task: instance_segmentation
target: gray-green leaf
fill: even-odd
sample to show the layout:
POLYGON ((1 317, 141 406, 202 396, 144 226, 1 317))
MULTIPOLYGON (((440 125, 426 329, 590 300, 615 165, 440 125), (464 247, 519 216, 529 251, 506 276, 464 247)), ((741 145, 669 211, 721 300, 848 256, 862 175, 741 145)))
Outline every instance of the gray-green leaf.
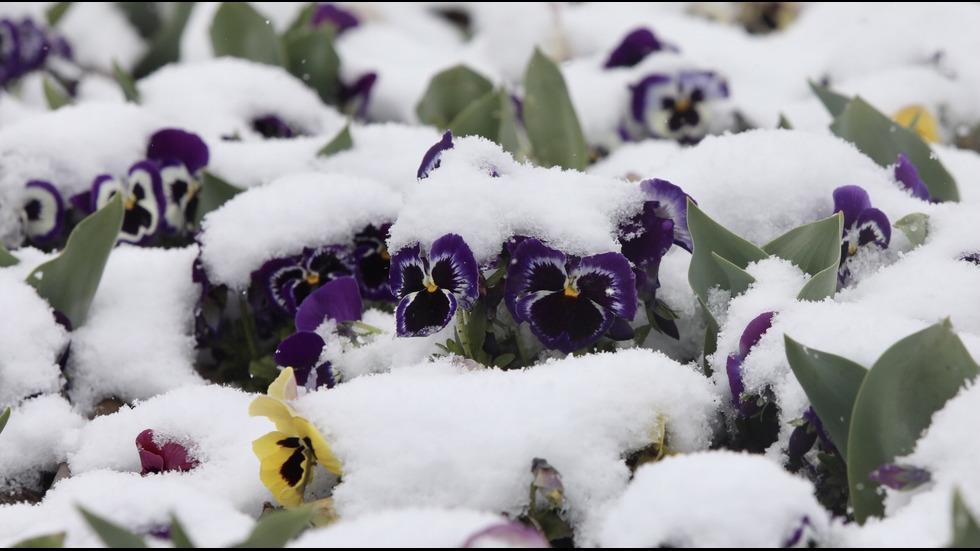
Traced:
POLYGON ((231 56, 276 66, 285 66, 285 57, 281 43, 270 21, 258 12, 248 2, 223 2, 215 14, 210 30, 210 37, 215 57, 231 56))
POLYGON ((487 78, 464 65, 458 65, 440 72, 432 78, 426 91, 416 107, 416 113, 422 123, 435 126, 441 130, 448 129, 451 122, 472 104, 482 98, 493 90, 493 83, 487 78))
POLYGON ((289 541, 297 537, 310 526, 313 515, 313 508, 306 506, 287 509, 277 509, 266 514, 259 519, 248 538, 232 547, 239 548, 281 548, 289 541))
POLYGON ((194 222, 195 227, 199 227, 201 222, 206 214, 218 208, 234 196, 243 191, 242 189, 235 186, 205 170, 200 194, 199 200, 194 222))
POLYGON ((148 547, 142 538, 123 528, 91 512, 78 505, 78 509, 92 528, 102 540, 107 547, 120 548, 144 548, 148 547))
POLYGON ((118 63, 114 58, 112 62, 113 71, 113 75, 116 81, 120 86, 127 101, 138 104, 140 101, 139 94, 132 76, 127 73, 118 63))
POLYGON ((929 216, 923 213, 912 213, 905 216, 892 225, 901 231, 914 247, 920 246, 925 242, 928 232, 928 224, 929 216))
POLYGON ((588 147, 564 79, 557 65, 536 48, 526 70, 524 82, 525 92, 522 111, 526 130, 531 146, 532 156, 539 165, 546 167, 559 167, 584 171, 589 163, 588 147))
POLYGON ((345 150, 351 149, 353 146, 353 141, 350 132, 349 122, 333 139, 317 152, 317 157, 326 157, 345 150))
POLYGON ((311 28, 287 34, 283 41, 283 45, 285 52, 286 66, 290 73, 316 91, 323 102, 332 105, 337 104, 340 88, 339 72, 340 68, 340 59, 333 47, 334 31, 328 24, 318 29, 311 28))

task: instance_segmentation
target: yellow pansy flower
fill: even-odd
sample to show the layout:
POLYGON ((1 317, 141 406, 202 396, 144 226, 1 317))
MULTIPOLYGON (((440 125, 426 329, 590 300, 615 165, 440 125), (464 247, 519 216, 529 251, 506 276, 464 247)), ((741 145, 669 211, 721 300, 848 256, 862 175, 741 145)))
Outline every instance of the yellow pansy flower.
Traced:
POLYGON ((331 474, 342 475, 341 465, 324 438, 314 425, 295 411, 287 402, 297 397, 297 386, 292 367, 285 369, 269 387, 267 395, 256 397, 249 406, 249 415, 268 417, 275 425, 277 430, 269 433, 253 441, 253 450, 260 461, 260 478, 282 506, 291 507, 303 504, 305 490, 312 480, 315 467, 320 462, 331 474))
POLYGON ((914 131, 928 143, 940 143, 937 120, 926 108, 920 105, 910 105, 900 110, 894 114, 892 118, 904 127, 909 128, 915 123, 914 131))

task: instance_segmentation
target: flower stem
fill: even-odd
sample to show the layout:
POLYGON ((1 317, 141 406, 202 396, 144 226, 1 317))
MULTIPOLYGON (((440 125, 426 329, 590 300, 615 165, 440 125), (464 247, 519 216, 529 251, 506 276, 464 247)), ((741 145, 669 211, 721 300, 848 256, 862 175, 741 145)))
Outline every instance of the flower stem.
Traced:
POLYGON ((474 359, 470 346, 467 331, 466 321, 467 316, 466 311, 461 308, 458 308, 456 317, 457 323, 458 337, 462 348, 464 352, 464 356, 469 359, 474 359))
POLYGON ((248 305, 246 298, 246 292, 244 291, 238 295, 239 303, 239 308, 244 330, 244 332, 250 355, 250 359, 254 360, 258 358, 258 350, 255 341, 256 327, 255 322, 248 305))

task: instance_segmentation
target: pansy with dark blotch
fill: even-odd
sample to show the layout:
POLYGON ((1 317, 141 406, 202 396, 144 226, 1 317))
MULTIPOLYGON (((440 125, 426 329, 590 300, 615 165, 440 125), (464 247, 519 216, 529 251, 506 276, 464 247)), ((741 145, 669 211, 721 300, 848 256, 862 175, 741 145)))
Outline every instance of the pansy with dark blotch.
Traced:
POLYGON ((673 139, 683 144, 695 144, 705 137, 715 108, 713 102, 729 97, 727 81, 712 71, 685 71, 678 74, 653 74, 647 76, 631 87, 631 119, 642 128, 649 137, 673 139))
POLYGON ((634 273, 627 258, 619 253, 611 252, 583 257, 569 257, 534 238, 524 240, 515 248, 507 273, 505 287, 505 302, 515 321, 529 323, 531 330, 546 348, 558 350, 566 354, 596 343, 619 319, 632 320, 636 312, 638 300, 634 273))
POLYGON ((421 180, 428 177, 432 170, 436 169, 440 166, 442 153, 447 150, 453 148, 452 133, 448 129, 439 141, 427 150, 423 157, 422 161, 417 172, 417 179, 421 180))
POLYGON ((355 276, 360 287, 361 293, 365 299, 374 301, 393 302, 395 297, 390 288, 390 275, 391 257, 387 249, 386 242, 391 223, 385 223, 376 227, 371 223, 353 237, 355 246, 352 252, 355 265, 355 276))
POLYGON ((65 226, 65 203, 59 191, 49 182, 38 180, 32 180, 27 183, 25 187, 22 211, 22 221, 25 237, 31 242, 37 244, 47 244, 59 238, 65 226))
POLYGON ((769 311, 761 314, 748 323, 740 338, 738 352, 728 355, 726 367, 732 402, 739 416, 748 417, 759 411, 760 407, 756 400, 746 400, 744 394, 745 390, 742 373, 742 365, 746 357, 759 341, 764 333, 771 327, 774 312, 769 311))
POLYGON ((294 317, 299 306, 311 292, 325 283, 342 276, 349 276, 354 274, 354 265, 349 251, 341 245, 329 245, 314 248, 306 247, 300 255, 269 260, 253 274, 253 284, 262 289, 273 309, 287 317, 294 317))
POLYGON ((144 245, 154 238, 160 227, 165 201, 160 170, 153 161, 144 160, 134 164, 124 180, 108 174, 98 175, 93 183, 91 195, 91 209, 95 211, 107 204, 116 194, 122 194, 125 211, 118 241, 139 245, 144 245))
POLYGON ((175 471, 188 471, 198 466, 198 461, 190 455, 186 447, 177 441, 155 435, 152 429, 146 429, 139 434, 136 439, 136 444, 142 468, 141 475, 145 476, 148 474, 175 471))
POLYGON ((874 245, 883 249, 887 248, 890 242, 891 226, 887 216, 880 210, 871 206, 870 198, 866 190, 856 185, 848 185, 836 188, 833 193, 834 205, 834 212, 842 212, 844 219, 844 227, 842 239, 841 262, 839 269, 838 278, 841 285, 846 284, 850 272, 847 266, 847 260, 858 252, 860 247, 874 245))
POLYGON ((470 309, 479 297, 479 269, 473 253, 462 237, 456 234, 447 234, 434 241, 427 255, 423 255, 419 244, 402 249, 393 255, 391 260, 390 287, 399 300, 396 309, 396 334, 401 337, 430 335, 444 328, 452 319, 458 308, 470 309))
POLYGON ((920 177, 917 169, 913 163, 908 159, 903 151, 898 157, 894 169, 894 174, 896 181, 900 184, 902 188, 910 192, 912 196, 927 202, 932 202, 931 195, 927 187, 920 177))
POLYGON ((209 162, 209 150, 205 142, 196 134, 175 128, 167 128, 156 132, 149 140, 146 157, 159 166, 165 203, 163 209, 162 229, 165 233, 182 235, 190 230, 195 217, 203 178, 203 170, 209 162))
POLYGON ((636 65, 650 54, 662 50, 677 52, 678 50, 675 46, 661 42, 649 28, 643 27, 634 30, 627 34, 622 41, 610 54, 604 65, 606 69, 618 67, 632 67, 636 65))

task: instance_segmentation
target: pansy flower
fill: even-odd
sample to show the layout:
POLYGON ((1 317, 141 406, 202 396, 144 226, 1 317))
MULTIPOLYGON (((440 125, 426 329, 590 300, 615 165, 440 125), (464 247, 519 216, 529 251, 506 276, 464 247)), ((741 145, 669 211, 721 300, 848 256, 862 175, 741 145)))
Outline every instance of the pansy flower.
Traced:
POLYGON ((417 179, 421 180, 428 177, 431 172, 440 166, 442 153, 447 150, 453 148, 452 133, 448 129, 439 141, 427 150, 417 172, 417 179))
POLYGON ((678 74, 655 74, 647 76, 631 87, 631 114, 633 122, 637 124, 651 137, 673 139, 683 144, 698 143, 708 132, 714 109, 713 103, 729 96, 727 81, 713 71, 685 71, 678 74))
POLYGON ((315 467, 319 463, 330 472, 339 476, 342 474, 341 465, 322 435, 311 422, 297 413, 288 402, 299 396, 293 368, 285 368, 269 387, 267 395, 257 396, 248 407, 250 416, 266 416, 276 425, 276 430, 253 441, 253 450, 260 461, 260 479, 282 506, 291 507, 303 505, 305 489, 313 479, 315 467))
POLYGON ((563 253, 533 238, 524 240, 515 249, 507 273, 505 287, 505 302, 515 321, 529 323, 531 330, 547 348, 559 350, 566 354, 593 344, 611 328, 618 318, 632 321, 637 309, 637 294, 634 274, 626 257, 619 253, 612 252, 577 258, 569 258, 563 253))
POLYGON ((358 119, 365 119, 367 115, 367 111, 370 100, 371 93, 377 80, 377 73, 373 72, 369 72, 360 76, 351 84, 340 83, 340 87, 338 93, 338 103, 344 113, 358 119))
POLYGON ((748 417, 759 411, 760 407, 757 400, 748 399, 744 394, 745 390, 742 373, 742 365, 746 357, 761 339, 762 335, 771 327, 774 312, 769 311, 761 314, 748 323, 740 338, 738 352, 728 355, 726 367, 732 402, 739 416, 748 417))
POLYGON ((355 247, 352 252, 355 267, 354 274, 360 287, 361 293, 366 300, 393 302, 395 297, 390 288, 390 276, 391 256, 388 252, 386 242, 391 223, 384 223, 379 226, 369 225, 354 236, 355 247))
POLYGON ((841 263, 839 269, 838 278, 841 285, 846 284, 850 271, 847 265, 848 259, 859 251, 861 247, 873 245, 883 249, 888 247, 890 241, 891 229, 890 223, 886 215, 878 209, 871 206, 870 198, 867 192, 859 186, 853 185, 837 187, 833 192, 834 204, 834 212, 843 212, 844 226, 842 241, 841 263))
POLYGON ((604 68, 627 67, 632 67, 636 65, 650 54, 662 50, 677 52, 678 50, 675 46, 661 42, 650 29, 643 27, 634 30, 627 34, 622 41, 612 52, 604 64, 604 68))
POLYGON ((340 7, 333 3, 315 3, 310 21, 313 27, 316 28, 324 24, 331 24, 336 30, 337 36, 349 29, 359 25, 359 20, 353 13, 340 7))
POLYGON ((118 241, 139 245, 147 244, 157 233, 161 224, 164 201, 165 202, 160 171, 155 163, 146 160, 135 163, 130 169, 128 175, 124 180, 107 174, 97 176, 93 183, 91 195, 91 209, 95 211, 107 204, 116 194, 122 194, 125 211, 118 241))
POLYGON ((26 185, 21 215, 24 233, 28 240, 37 244, 50 243, 59 237, 65 225, 65 203, 59 191, 49 182, 37 180, 31 180, 26 185))
POLYGON ((157 164, 159 168, 164 199, 162 225, 162 229, 165 233, 182 235, 189 231, 195 217, 203 178, 203 170, 209 160, 209 150, 206 144, 198 135, 175 128, 167 128, 157 132, 151 137, 147 149, 146 157, 157 164))
POLYGON ((314 248, 306 247, 300 256, 273 259, 267 262, 253 274, 253 284, 262 289, 273 309, 287 317, 295 316, 298 307, 311 292, 323 284, 336 278, 354 273, 353 262, 349 252, 345 247, 338 245, 331 245, 314 248))
POLYGON ((188 471, 196 467, 199 462, 189 455, 187 448, 182 444, 174 440, 155 435, 153 430, 147 428, 136 437, 136 444, 142 468, 141 475, 146 476, 147 474, 174 471, 188 471))
POLYGON ((927 202, 932 202, 931 195, 928 188, 922 180, 915 165, 908 159, 903 151, 898 157, 894 169, 894 175, 896 180, 902 188, 910 192, 912 196, 927 202))
POLYGON ((642 292, 658 286, 656 271, 652 275, 652 280, 647 280, 647 269, 657 267, 671 245, 677 244, 689 252, 693 251, 693 243, 687 225, 687 201, 690 197, 679 187, 665 180, 653 178, 639 183, 646 198, 643 204, 641 212, 619 227, 622 254, 633 264, 637 277, 638 290, 642 292))
POLYGON ((434 241, 428 254, 424 256, 418 244, 398 251, 391 259, 390 286, 392 291, 399 299, 396 309, 396 331, 398 336, 425 336, 438 332, 450 322, 458 307, 469 309, 479 297, 479 272, 477 263, 471 249, 459 235, 447 234, 434 241))

